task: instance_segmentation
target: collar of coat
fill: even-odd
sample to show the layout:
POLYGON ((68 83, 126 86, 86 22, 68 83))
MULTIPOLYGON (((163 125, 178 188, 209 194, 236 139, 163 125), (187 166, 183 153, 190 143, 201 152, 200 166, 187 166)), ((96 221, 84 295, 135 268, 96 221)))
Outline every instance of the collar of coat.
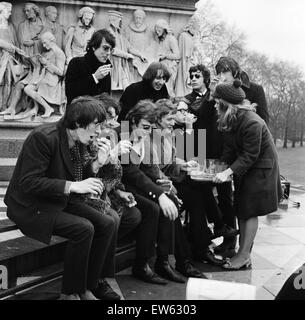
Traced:
POLYGON ((89 50, 85 55, 86 64, 89 66, 89 70, 96 71, 100 66, 104 65, 111 64, 109 60, 106 61, 106 63, 101 63, 96 57, 93 51, 91 50, 89 50))

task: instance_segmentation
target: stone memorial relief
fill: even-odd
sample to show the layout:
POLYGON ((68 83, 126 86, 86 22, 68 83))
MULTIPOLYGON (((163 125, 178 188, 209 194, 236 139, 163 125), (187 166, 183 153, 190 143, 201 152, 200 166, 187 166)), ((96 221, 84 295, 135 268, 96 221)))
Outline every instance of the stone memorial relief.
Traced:
POLYGON ((138 73, 136 63, 134 63, 134 59, 137 58, 144 63, 148 61, 146 58, 137 48, 132 46, 126 37, 122 34, 121 30, 122 24, 122 13, 112 10, 108 10, 109 22, 109 29, 114 35, 116 39, 116 46, 112 54, 111 61, 113 67, 111 77, 112 85, 111 83, 112 90, 123 90, 132 83, 137 81, 134 77, 134 73, 138 73))
POLYGON ((150 46, 148 50, 151 54, 149 60, 158 61, 164 63, 168 68, 171 74, 171 76, 167 84, 167 88, 170 95, 174 97, 174 89, 177 73, 177 69, 180 58, 180 52, 177 39, 175 38, 169 25, 164 19, 160 19, 155 23, 154 30, 153 39, 150 46))
POLYGON ((176 96, 180 97, 186 95, 192 91, 188 83, 189 68, 193 65, 197 64, 201 61, 198 57, 199 53, 198 49, 196 45, 195 37, 199 30, 199 24, 198 17, 194 15, 190 19, 188 23, 180 34, 178 38, 178 42, 180 53, 181 58, 179 62, 175 87, 175 92, 176 96))
POLYGON ((12 88, 17 81, 25 74, 24 66, 23 66, 21 57, 26 54, 18 47, 16 32, 13 25, 8 21, 11 15, 12 9, 12 4, 7 2, 0 2, 0 115, 2 116, 8 112, 6 111, 11 95, 12 88))
MULTIPOLYGON (((123 90, 132 83, 140 81, 149 64, 154 61, 160 61, 167 65, 172 76, 167 85, 170 95, 184 95, 186 89, 188 67, 195 61, 195 48, 193 38, 196 28, 192 23, 192 18, 179 36, 179 47, 173 31, 164 18, 158 21, 159 15, 147 9, 125 9, 124 17, 121 12, 104 8, 102 2, 96 1, 97 5, 92 8, 86 5, 85 0, 83 6, 71 3, 62 2, 55 7, 50 1, 18 2, 13 3, 0 1, 0 122, 10 121, 21 122, 45 122, 54 121, 63 114, 66 103, 63 78, 68 63, 74 57, 85 55, 87 44, 96 29, 107 27, 114 35, 116 39, 116 45, 111 56, 112 69, 111 74, 112 92, 123 90), (100 14, 104 12, 109 17, 97 20, 96 13, 100 14), (123 31, 122 22, 126 16, 126 23, 123 31)), ((173 14, 170 21, 177 27, 180 23, 179 31, 187 23, 185 16, 178 17, 173 14)))
POLYGON ((47 6, 45 9, 45 24, 42 33, 49 31, 55 36, 56 42, 56 43, 61 50, 64 50, 65 29, 61 24, 57 22, 58 15, 58 11, 56 7, 52 6, 47 6))
POLYGON ((133 18, 129 24, 126 31, 126 37, 130 44, 132 48, 134 48, 140 52, 145 58, 144 61, 137 56, 135 56, 133 60, 133 64, 136 68, 134 73, 132 74, 133 82, 136 82, 141 80, 144 73, 149 65, 150 61, 148 60, 149 54, 147 51, 152 39, 152 30, 147 26, 146 21, 146 15, 145 11, 141 9, 138 9, 133 12, 133 18))
POLYGON ((84 7, 79 10, 78 17, 78 23, 74 26, 69 27, 67 33, 66 39, 65 52, 67 59, 67 65, 73 57, 85 56, 87 44, 90 39, 95 31, 95 28, 93 27, 93 23, 95 15, 95 11, 89 7, 84 7))
POLYGON ((40 8, 36 4, 28 2, 24 7, 25 20, 20 23, 18 27, 17 34, 21 50, 24 50, 27 55, 32 56, 41 52, 42 46, 41 48, 41 43, 39 37, 43 29, 43 24, 42 20, 40 16, 40 8))
POLYGON ((64 74, 65 64, 66 58, 64 52, 60 49, 56 43, 56 37, 50 32, 48 31, 43 33, 41 37, 42 44, 45 49, 39 59, 42 68, 41 69, 40 75, 36 82, 27 84, 24 89, 25 94, 34 100, 34 107, 28 111, 28 116, 26 112, 22 115, 25 118, 38 115, 39 107, 41 106, 43 110, 39 117, 46 118, 50 121, 57 121, 62 116, 60 108, 64 101, 62 86, 62 78, 64 74), (57 107, 56 113, 53 105, 57 107))

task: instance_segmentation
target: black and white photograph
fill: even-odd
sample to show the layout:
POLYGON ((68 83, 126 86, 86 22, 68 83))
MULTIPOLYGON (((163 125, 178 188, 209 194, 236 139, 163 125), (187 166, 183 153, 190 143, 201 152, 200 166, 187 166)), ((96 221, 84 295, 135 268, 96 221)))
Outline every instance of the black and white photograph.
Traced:
POLYGON ((218 300, 271 301, 305 300, 305 0, 70 0, 0 1, 0 304, 12 301, 102 300, 100 312, 105 319, 117 319, 121 316, 143 319, 150 316, 198 318, 204 314, 202 303, 218 300))

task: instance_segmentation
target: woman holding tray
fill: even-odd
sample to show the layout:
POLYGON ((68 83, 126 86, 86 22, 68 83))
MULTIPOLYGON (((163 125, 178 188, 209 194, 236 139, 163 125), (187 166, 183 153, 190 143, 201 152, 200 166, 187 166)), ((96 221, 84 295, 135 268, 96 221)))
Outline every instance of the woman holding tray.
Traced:
POLYGON ((217 85, 213 95, 216 102, 216 107, 218 114, 218 129, 225 133, 225 144, 223 154, 221 160, 229 164, 229 168, 217 174, 213 181, 217 183, 224 183, 233 173, 235 189, 234 198, 234 206, 239 222, 240 232, 239 249, 236 255, 223 266, 225 269, 238 270, 244 267, 251 267, 251 261, 250 256, 253 243, 258 227, 258 216, 263 216, 268 214, 277 210, 279 200, 281 197, 281 188, 277 154, 272 136, 266 124, 255 112, 255 108, 245 98, 245 93, 242 89, 240 80, 235 79, 233 83, 224 83, 217 85))

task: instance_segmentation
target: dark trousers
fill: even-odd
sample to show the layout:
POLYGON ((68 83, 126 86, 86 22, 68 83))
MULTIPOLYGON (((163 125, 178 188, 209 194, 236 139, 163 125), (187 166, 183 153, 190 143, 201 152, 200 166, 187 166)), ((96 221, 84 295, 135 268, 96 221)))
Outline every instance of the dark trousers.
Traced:
POLYGON ((62 293, 66 294, 79 293, 84 293, 86 289, 95 289, 98 285, 98 281, 100 277, 114 277, 114 258, 117 235, 116 231, 118 227, 116 220, 111 216, 104 214, 81 202, 69 203, 64 212, 58 213, 55 223, 53 233, 55 235, 61 236, 68 239, 65 257, 62 289, 62 293))
POLYGON ((222 214, 224 223, 233 228, 236 228, 236 217, 234 208, 233 203, 233 192, 231 183, 224 183, 220 184, 217 184, 216 187, 218 195, 218 204, 222 214))
MULTIPOLYGON (((211 189, 208 184, 193 183, 189 180, 185 180, 184 182, 175 184, 178 192, 178 196, 182 199, 185 208, 189 214, 189 226, 188 230, 189 240, 191 244, 191 248, 193 255, 198 257, 202 256, 207 249, 211 242, 211 232, 208 226, 207 219, 207 215, 206 210, 207 208, 208 196, 210 201, 215 201, 213 194, 211 189)), ((216 207, 213 208, 211 203, 210 205, 210 210, 214 209, 213 210, 217 211, 216 207)), ((214 205, 218 205, 215 202, 214 205)))
POLYGON ((132 207, 130 208, 126 206, 123 209, 121 217, 120 218, 116 211, 112 209, 108 209, 106 213, 108 215, 112 216, 115 220, 118 227, 117 234, 118 234, 117 238, 119 245, 128 236, 134 231, 135 231, 141 221, 141 214, 140 210, 136 207, 132 207))
MULTIPOLYGON (((168 256, 171 252, 175 255, 176 264, 183 264, 187 260, 189 260, 191 255, 189 245, 184 232, 181 221, 179 217, 174 221, 170 221, 161 211, 159 219, 158 231, 157 244, 157 261, 164 261, 168 260, 168 256)), ((168 195, 169 197, 175 204, 178 208, 178 203, 175 197, 168 195)))
POLYGON ((151 258, 155 255, 155 247, 157 236, 158 224, 160 209, 158 204, 142 195, 133 188, 133 187, 125 185, 126 189, 133 194, 137 203, 137 207, 141 213, 141 221, 138 226, 136 230, 136 257, 135 264, 139 267, 143 266, 151 258))

